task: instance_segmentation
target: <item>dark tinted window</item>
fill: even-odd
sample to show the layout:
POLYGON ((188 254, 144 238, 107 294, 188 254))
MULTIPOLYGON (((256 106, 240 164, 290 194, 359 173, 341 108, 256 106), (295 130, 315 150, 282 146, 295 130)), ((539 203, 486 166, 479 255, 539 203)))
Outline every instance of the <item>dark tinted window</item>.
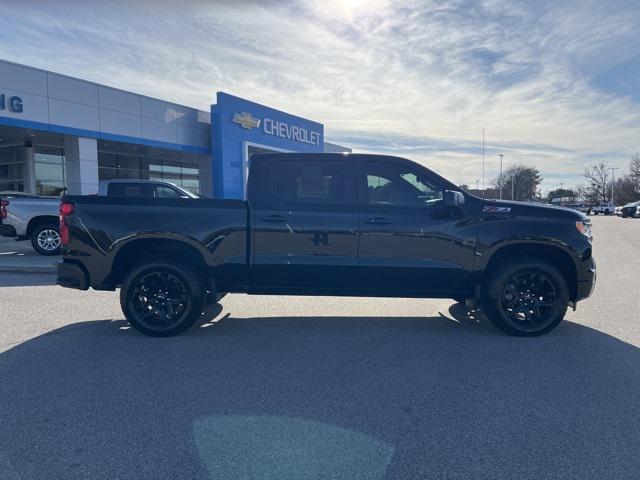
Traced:
POLYGON ((270 175, 269 195, 274 198, 294 203, 333 204, 345 202, 346 175, 344 162, 333 160, 275 160, 271 166, 270 175))
POLYGON ((114 183, 109 185, 108 190, 108 196, 121 197, 148 197, 152 196, 148 185, 136 183, 114 183))
POLYGON ((429 206, 440 202, 443 197, 442 189, 430 182, 424 175, 408 166, 397 164, 366 161, 364 165, 364 172, 366 184, 365 202, 372 205, 384 205, 418 207, 429 206))
POLYGON ((180 198, 184 195, 175 189, 168 186, 158 185, 154 185, 155 194, 154 196, 158 198, 180 198))

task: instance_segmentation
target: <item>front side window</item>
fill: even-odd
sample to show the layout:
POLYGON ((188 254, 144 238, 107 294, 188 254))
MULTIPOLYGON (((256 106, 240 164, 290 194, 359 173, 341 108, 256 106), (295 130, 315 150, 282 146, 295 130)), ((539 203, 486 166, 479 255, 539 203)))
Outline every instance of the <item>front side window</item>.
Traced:
POLYGON ((366 189, 364 201, 371 205, 380 205, 414 207, 421 207, 434 205, 442 201, 443 195, 442 189, 433 184, 421 174, 406 166, 380 162, 364 162, 364 172, 366 176, 366 189))
POLYGON ((345 203, 345 167, 343 162, 328 160, 311 161, 307 160, 278 160, 272 164, 271 169, 269 190, 270 195, 281 200, 292 203, 329 204, 345 203))
POLYGON ((159 185, 155 187, 155 197, 160 198, 180 198, 183 196, 182 193, 168 186, 159 185))

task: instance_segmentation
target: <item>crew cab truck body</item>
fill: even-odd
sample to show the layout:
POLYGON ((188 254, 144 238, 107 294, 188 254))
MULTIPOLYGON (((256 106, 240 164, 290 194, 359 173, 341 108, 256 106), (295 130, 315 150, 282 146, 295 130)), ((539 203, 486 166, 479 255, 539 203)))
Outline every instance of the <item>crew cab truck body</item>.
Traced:
POLYGON ((65 196, 61 207, 61 235, 63 239, 63 261, 58 264, 58 284, 70 288, 108 290, 119 288, 123 313, 135 328, 147 334, 166 337, 187 329, 200 315, 206 300, 225 293, 454 298, 459 301, 481 301, 487 316, 502 329, 515 335, 538 335, 553 329, 561 320, 569 306, 590 295, 595 284, 595 264, 591 255, 590 221, 584 214, 567 209, 512 202, 486 201, 473 196, 421 165, 397 157, 353 154, 262 154, 252 156, 246 200, 172 199, 131 199, 77 196, 65 196))

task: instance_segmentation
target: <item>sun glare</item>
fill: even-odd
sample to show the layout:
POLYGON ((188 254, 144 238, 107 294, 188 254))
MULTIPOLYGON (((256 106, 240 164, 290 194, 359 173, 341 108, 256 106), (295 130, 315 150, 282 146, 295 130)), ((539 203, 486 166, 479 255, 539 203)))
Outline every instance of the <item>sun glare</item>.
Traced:
POLYGON ((354 20, 358 17, 368 15, 377 12, 386 6, 387 2, 386 0, 333 0, 321 3, 323 10, 331 12, 335 16, 339 18, 346 18, 350 20, 354 20))

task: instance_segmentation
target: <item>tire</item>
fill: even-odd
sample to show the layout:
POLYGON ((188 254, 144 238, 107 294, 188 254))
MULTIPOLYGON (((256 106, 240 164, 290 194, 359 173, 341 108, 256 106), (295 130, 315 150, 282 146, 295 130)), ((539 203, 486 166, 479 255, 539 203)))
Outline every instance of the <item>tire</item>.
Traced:
POLYGON ((482 303, 486 315, 493 324, 507 333, 518 336, 539 336, 552 330, 564 319, 569 301, 569 288, 566 280, 560 271, 550 263, 537 257, 522 256, 508 259, 499 265, 490 276, 483 290, 482 303))
POLYGON ((187 330, 202 314, 206 300, 206 289, 201 280, 189 266, 158 260, 151 260, 140 264, 132 269, 123 282, 120 293, 120 301, 122 310, 129 323, 137 330, 146 335, 161 337, 174 336, 187 330))
POLYGON ((55 255, 59 255, 61 250, 60 245, 59 225, 53 222, 44 222, 37 225, 31 232, 30 238, 32 246, 37 253, 47 256, 55 255))
POLYGON ((604 215, 608 216, 610 213, 610 211, 609 210, 605 210, 604 213, 604 215))

